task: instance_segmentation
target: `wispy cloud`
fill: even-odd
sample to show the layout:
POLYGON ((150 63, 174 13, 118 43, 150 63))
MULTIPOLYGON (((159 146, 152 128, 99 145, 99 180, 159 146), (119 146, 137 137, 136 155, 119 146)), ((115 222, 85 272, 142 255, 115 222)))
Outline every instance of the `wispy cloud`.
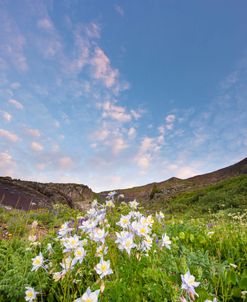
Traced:
POLYGON ((35 152, 40 152, 44 149, 43 145, 37 142, 33 141, 31 144, 31 149, 35 152))
POLYGON ((8 103, 15 107, 17 109, 23 109, 24 107, 21 102, 18 101, 14 99, 10 99, 9 101, 8 99, 8 103))
POLYGON ((115 11, 122 17, 124 16, 124 10, 122 6, 121 8, 121 6, 116 4, 114 7, 115 11))
POLYGON ((0 111, 2 117, 4 121, 9 122, 12 120, 12 115, 9 113, 5 111, 0 111))
POLYGON ((19 139, 19 137, 14 133, 4 129, 0 129, 0 137, 2 137, 6 139, 11 142, 17 142, 19 139))

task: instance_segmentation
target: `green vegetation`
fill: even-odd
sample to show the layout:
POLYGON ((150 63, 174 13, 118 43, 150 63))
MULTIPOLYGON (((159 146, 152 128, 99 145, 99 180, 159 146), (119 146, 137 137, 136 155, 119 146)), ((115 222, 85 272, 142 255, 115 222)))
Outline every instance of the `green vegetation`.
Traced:
POLYGON ((151 203, 146 206, 153 211, 159 211, 160 209, 165 211, 165 213, 169 213, 173 215, 180 215, 178 214, 186 215, 186 217, 201 217, 208 213, 215 213, 221 210, 228 209, 231 211, 236 212, 247 208, 247 175, 243 175, 241 176, 232 178, 228 180, 222 181, 214 185, 209 186, 205 188, 190 192, 182 193, 171 199, 166 201, 164 201, 161 199, 150 202, 151 203))
MULTIPOLYGON (((247 301, 247 184, 247 176, 241 176, 198 191, 182 194, 166 204, 156 200, 153 205, 148 207, 147 212, 164 210, 165 218, 160 218, 153 213, 153 221, 149 218, 153 240, 151 249, 145 252, 133 247, 129 256, 126 250, 120 250, 116 242, 116 232, 121 232, 121 228, 117 223, 124 215, 128 215, 130 207, 124 203, 114 207, 107 207, 106 216, 100 223, 100 227, 108 231, 104 245, 108 247, 108 252, 103 256, 105 260, 110 260, 110 266, 113 272, 101 279, 95 270, 100 258, 95 252, 101 244, 93 240, 90 234, 78 229, 83 213, 69 208, 63 205, 55 205, 52 211, 40 210, 25 212, 14 210, 0 209, 0 302, 13 301, 25 301, 25 288, 29 286, 34 288, 38 292, 36 301, 64 301, 69 302, 81 297, 88 287, 93 291, 100 289, 99 301, 129 301, 153 301, 157 302, 166 301, 180 301, 180 297, 184 296, 188 302, 190 297, 181 287, 181 275, 189 271, 200 284, 195 290, 199 297, 194 296, 196 301, 212 300, 216 297, 218 301, 247 301), (53 278, 55 273, 61 271, 61 264, 65 258, 74 255, 71 251, 64 252, 63 240, 58 239, 57 235, 61 224, 68 220, 73 227, 70 236, 77 234, 80 240, 88 239, 83 244, 86 254, 81 263, 78 262, 57 281, 53 278), (32 271, 32 259, 41 253, 45 257, 44 267, 40 267, 37 271, 32 271), (162 236, 165 232, 171 240, 170 249, 165 246, 161 247, 162 236), (46 248, 50 242, 52 250, 46 248), (38 225, 32 224, 36 220, 38 225)), ((146 210, 141 206, 138 210, 147 217, 146 210)), ((140 243, 142 237, 136 236, 135 243, 140 243)))

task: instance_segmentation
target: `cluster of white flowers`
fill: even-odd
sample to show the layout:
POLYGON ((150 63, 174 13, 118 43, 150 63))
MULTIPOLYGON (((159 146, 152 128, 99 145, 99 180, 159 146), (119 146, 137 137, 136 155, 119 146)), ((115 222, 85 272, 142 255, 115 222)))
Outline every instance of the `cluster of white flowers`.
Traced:
MULTIPOLYGON (((135 248, 139 252, 144 252, 146 256, 152 247, 154 239, 156 236, 152 229, 154 221, 153 215, 145 216, 137 210, 138 208, 138 204, 136 200, 129 203, 131 210, 127 215, 121 215, 120 219, 116 224, 122 228, 121 232, 116 232, 117 238, 115 242, 117 243, 120 250, 125 250, 130 256, 131 250, 135 248)), ((160 240, 160 247, 165 247, 170 249, 171 241, 169 237, 165 233, 160 240)), ((164 218, 164 214, 161 212, 156 215, 157 222, 161 222, 164 218)))
MULTIPOLYGON (((140 259, 141 255, 148 256, 151 250, 157 248, 164 248, 171 249, 172 242, 166 232, 159 236, 154 232, 154 225, 158 223, 163 226, 164 215, 161 211, 155 215, 144 216, 138 209, 138 202, 135 200, 128 204, 129 209, 127 214, 121 216, 119 220, 116 224, 120 231, 112 233, 110 227, 109 223, 106 216, 108 210, 111 214, 115 204, 114 197, 117 192, 112 192, 107 196, 105 204, 98 204, 96 200, 93 201, 91 209, 86 212, 85 216, 78 217, 77 221, 68 221, 63 224, 59 230, 56 240, 60 243, 63 254, 63 258, 60 264, 61 270, 57 272, 51 271, 54 281, 56 282, 64 278, 68 272, 70 272, 83 263, 85 257, 92 251, 91 247, 94 246, 95 250, 95 258, 98 259, 94 269, 99 278, 101 285, 99 290, 91 291, 90 286, 83 295, 73 302, 85 301, 83 302, 97 302, 100 291, 103 292, 104 286, 103 278, 114 273, 111 267, 108 252, 107 241, 114 239, 120 251, 126 252, 130 256, 135 251, 136 258, 140 259)), ((197 295, 194 288, 198 286, 200 282, 196 282, 194 277, 188 272, 182 276, 182 288, 193 297, 197 295)), ((32 259, 32 271, 36 271, 42 268, 46 270, 52 264, 44 265, 49 260, 45 260, 41 251, 37 256, 32 259)), ((38 293, 31 287, 26 287, 25 297, 26 301, 31 302, 35 300, 38 293)), ((54 251, 51 243, 47 244, 46 251, 50 256, 54 251)), ((36 236, 28 238, 32 242, 36 242, 36 236)), ((34 229, 38 224, 33 222, 34 229)), ((181 297, 185 302, 185 297, 181 297)))

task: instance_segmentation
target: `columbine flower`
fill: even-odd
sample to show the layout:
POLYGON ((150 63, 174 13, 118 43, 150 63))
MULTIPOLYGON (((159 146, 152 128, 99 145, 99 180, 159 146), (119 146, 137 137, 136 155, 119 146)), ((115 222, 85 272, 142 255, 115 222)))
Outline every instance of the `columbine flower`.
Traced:
POLYGON ((116 191, 112 191, 108 193, 107 198, 111 198, 110 199, 114 198, 114 196, 118 193, 116 191))
POLYGON ((124 231, 120 232, 122 233, 116 233, 117 237, 116 243, 119 243, 119 246, 118 246, 120 250, 126 250, 129 255, 130 255, 131 249, 136 247, 136 245, 133 241, 133 239, 134 235, 132 233, 124 231))
POLYGON ((169 249, 171 248, 170 245, 171 245, 171 241, 169 237, 169 235, 168 237, 165 233, 163 236, 162 234, 161 247, 165 247, 164 246, 169 249))
POLYGON ((131 216, 129 215, 123 216, 125 215, 121 215, 120 221, 117 223, 116 224, 125 229, 126 227, 127 229, 130 224, 130 222, 131 216))
POLYGON ((133 200, 132 202, 129 202, 130 207, 133 209, 137 209, 139 203, 135 200, 137 199, 133 200))
POLYGON ((37 294, 39 293, 35 291, 34 288, 30 287, 26 287, 25 296, 26 294, 25 299, 25 300, 31 302, 36 299, 37 294))
POLYGON ((31 228, 35 228, 34 229, 38 226, 38 222, 35 220, 34 220, 31 225, 31 228))
POLYGON ((46 248, 49 253, 52 253, 53 251, 52 245, 53 244, 49 243, 47 244, 47 248, 46 248))
POLYGON ((74 258, 72 262, 72 265, 76 264, 77 262, 82 263, 83 260, 86 254, 86 252, 83 247, 79 247, 75 249, 74 254, 74 258))
POLYGON ((192 299, 194 299, 194 295, 198 296, 198 295, 195 291, 195 287, 198 287, 200 283, 195 281, 195 277, 192 275, 191 275, 189 271, 184 275, 181 275, 182 283, 182 289, 186 290, 189 295, 190 295, 192 299))
POLYGON ((44 261, 42 253, 40 251, 39 255, 33 258, 32 259, 32 264, 33 266, 32 271, 36 271, 41 267, 43 267, 44 261))
POLYGON ((64 276, 66 272, 62 271, 63 272, 56 272, 53 274, 53 278, 55 282, 57 282, 64 277, 64 276))
POLYGON ((70 257, 66 257, 68 258, 63 259, 62 263, 60 263, 63 269, 63 273, 65 273, 69 270, 73 268, 74 264, 72 262, 72 258, 70 257))
POLYGON ((86 292, 83 295, 83 296, 73 301, 76 302, 96 302, 98 301, 98 297, 100 292, 100 290, 95 290, 97 291, 92 292, 90 288, 87 288, 86 292))
POLYGON ((164 219, 164 215, 163 212, 160 211, 159 213, 156 213, 156 217, 159 222, 161 222, 162 219, 164 219))
POLYGON ((114 203, 112 199, 108 200, 107 199, 105 203, 107 207, 113 207, 111 208, 115 207, 114 203))
POLYGON ((30 235, 28 238, 28 240, 32 243, 33 243, 37 240, 37 236, 35 235, 30 235))
POLYGON ((105 232, 104 227, 103 229, 99 228, 95 228, 93 233, 90 234, 90 238, 96 242, 99 242, 104 243, 105 241, 105 237, 107 236, 108 232, 105 232))
POLYGON ((98 274, 99 274, 101 279, 105 276, 113 273, 113 272, 110 267, 110 260, 106 261, 102 260, 104 259, 102 257, 100 261, 95 267, 95 269, 98 274))
POLYGON ((143 241, 142 243, 142 247, 141 249, 145 251, 148 250, 150 250, 152 246, 153 240, 153 238, 151 236, 147 235, 143 241))
POLYGON ((100 245, 102 246, 97 247, 96 251, 96 255, 94 256, 99 257, 103 257, 103 255, 106 255, 108 251, 108 247, 107 247, 103 245, 100 245))
POLYGON ((73 230, 73 228, 69 227, 69 222, 65 222, 61 227, 58 232, 59 237, 63 237, 73 230))
POLYGON ((140 223, 137 225, 137 230, 136 228, 137 234, 138 236, 142 236, 146 237, 150 232, 151 231, 149 227, 146 225, 144 225, 140 223))
POLYGON ((75 249, 80 245, 80 241, 78 236, 75 234, 76 235, 63 239, 63 245, 64 245, 66 249, 62 252, 67 252, 71 251, 75 249))

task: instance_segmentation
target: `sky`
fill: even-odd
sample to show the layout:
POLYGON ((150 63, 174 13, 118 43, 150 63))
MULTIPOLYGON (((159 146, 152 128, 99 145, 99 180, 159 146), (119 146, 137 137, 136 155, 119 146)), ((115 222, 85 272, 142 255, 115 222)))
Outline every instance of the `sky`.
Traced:
POLYGON ((247 2, 243 0, 194 1, 156 0, 115 1, 75 0, 0 0, 0 175, 44 182, 84 183, 97 192, 104 190, 130 187, 167 179, 174 176, 184 178, 212 171, 236 163, 247 156, 247 2))

